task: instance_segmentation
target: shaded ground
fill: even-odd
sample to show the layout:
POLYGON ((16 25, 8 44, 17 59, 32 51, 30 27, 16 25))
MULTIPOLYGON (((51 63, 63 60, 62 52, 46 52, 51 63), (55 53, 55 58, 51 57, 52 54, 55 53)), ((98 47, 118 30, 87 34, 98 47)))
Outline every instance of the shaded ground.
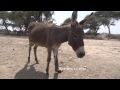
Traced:
POLYGON ((50 65, 50 75, 48 76, 45 75, 45 72, 47 61, 46 62, 47 56, 46 49, 42 47, 38 47, 37 53, 39 62, 39 64, 35 64, 33 50, 32 48, 31 57, 31 61, 27 66, 28 50, 28 39, 25 37, 20 37, 0 36, 0 78, 3 79, 120 79, 120 41, 110 40, 86 40, 85 38, 85 47, 86 55, 84 58, 80 59, 76 57, 76 55, 70 46, 66 43, 62 44, 59 50, 59 63, 60 69, 64 69, 64 71, 60 74, 54 74, 54 62, 53 53, 52 55, 52 59, 50 65))

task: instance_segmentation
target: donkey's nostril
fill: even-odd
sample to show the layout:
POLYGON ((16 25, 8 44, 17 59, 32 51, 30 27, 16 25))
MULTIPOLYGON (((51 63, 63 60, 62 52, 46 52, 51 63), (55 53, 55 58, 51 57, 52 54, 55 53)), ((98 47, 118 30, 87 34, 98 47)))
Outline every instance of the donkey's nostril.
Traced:
POLYGON ((84 52, 80 53, 79 53, 78 57, 81 58, 86 55, 85 54, 84 52))

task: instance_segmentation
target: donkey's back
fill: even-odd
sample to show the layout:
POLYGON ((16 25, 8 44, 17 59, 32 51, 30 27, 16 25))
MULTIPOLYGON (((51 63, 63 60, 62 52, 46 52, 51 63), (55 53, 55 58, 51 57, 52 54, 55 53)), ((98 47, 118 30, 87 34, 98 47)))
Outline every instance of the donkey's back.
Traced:
POLYGON ((29 24, 28 28, 29 42, 31 44, 35 44, 39 46, 47 47, 46 44, 47 46, 48 37, 49 39, 49 34, 51 29, 54 24, 44 23, 37 22, 33 22, 29 24))

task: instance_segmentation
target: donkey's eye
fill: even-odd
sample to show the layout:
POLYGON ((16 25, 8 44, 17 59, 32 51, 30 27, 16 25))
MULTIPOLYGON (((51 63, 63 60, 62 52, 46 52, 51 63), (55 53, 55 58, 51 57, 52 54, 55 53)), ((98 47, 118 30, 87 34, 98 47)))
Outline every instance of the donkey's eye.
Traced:
POLYGON ((73 34, 73 38, 77 39, 79 37, 75 34, 73 34))

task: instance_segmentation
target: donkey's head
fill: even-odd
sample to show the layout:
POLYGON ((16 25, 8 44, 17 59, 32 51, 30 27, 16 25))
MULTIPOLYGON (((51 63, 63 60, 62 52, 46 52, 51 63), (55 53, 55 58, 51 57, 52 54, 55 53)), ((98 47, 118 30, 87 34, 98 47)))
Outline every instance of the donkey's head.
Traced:
POLYGON ((84 19, 78 23, 77 20, 77 11, 74 11, 72 14, 72 16, 71 29, 68 36, 68 42, 69 44, 73 49, 76 53, 77 57, 81 58, 85 55, 84 44, 83 38, 84 34, 83 28, 86 22, 90 17, 93 13, 90 13, 92 14, 88 16, 84 19))

